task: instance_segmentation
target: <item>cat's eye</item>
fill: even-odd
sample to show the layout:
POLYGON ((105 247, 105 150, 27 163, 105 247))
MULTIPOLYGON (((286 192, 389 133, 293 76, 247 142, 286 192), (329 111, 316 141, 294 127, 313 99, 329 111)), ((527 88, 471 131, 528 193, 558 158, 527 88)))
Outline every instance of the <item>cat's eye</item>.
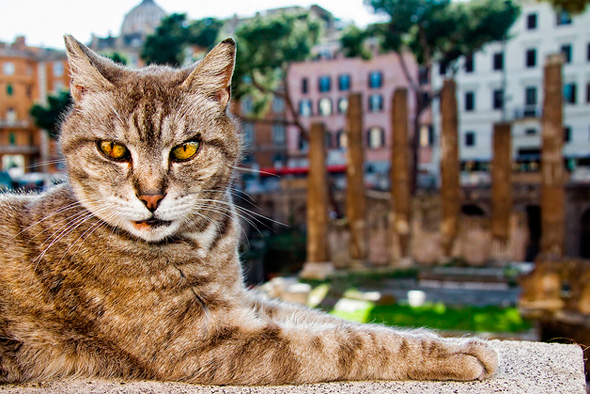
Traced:
POLYGON ((100 151, 111 159, 125 161, 129 160, 130 156, 128 149, 122 144, 112 141, 101 141, 97 144, 100 151))
POLYGON ((201 142, 193 140, 194 141, 188 141, 184 143, 173 148, 171 152, 170 156, 173 161, 186 161, 190 159, 196 155, 199 149, 200 143, 201 142))

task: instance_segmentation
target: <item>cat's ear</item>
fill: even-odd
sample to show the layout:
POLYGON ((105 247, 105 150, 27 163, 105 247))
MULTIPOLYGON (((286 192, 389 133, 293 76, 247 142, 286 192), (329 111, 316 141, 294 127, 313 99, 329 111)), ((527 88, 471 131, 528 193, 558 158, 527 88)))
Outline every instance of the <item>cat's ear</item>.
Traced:
POLYGON ((104 76, 102 70, 111 67, 117 67, 113 64, 108 64, 111 60, 104 58, 88 48, 70 35, 65 35, 64 38, 66 47, 66 51, 71 72, 71 92, 75 101, 80 101, 86 92, 91 91, 99 91, 112 88, 113 84, 104 76))
POLYGON ((236 46, 235 41, 231 38, 227 38, 216 46, 201 60, 183 83, 181 87, 193 91, 198 91, 204 93, 211 99, 216 101, 225 108, 228 105, 230 98, 231 79, 233 74, 235 63, 236 46))

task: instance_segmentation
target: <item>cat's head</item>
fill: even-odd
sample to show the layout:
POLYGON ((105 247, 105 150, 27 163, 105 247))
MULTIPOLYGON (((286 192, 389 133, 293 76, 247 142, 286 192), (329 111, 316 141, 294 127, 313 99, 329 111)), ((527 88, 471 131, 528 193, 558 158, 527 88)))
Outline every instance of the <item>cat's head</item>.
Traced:
POLYGON ((89 210, 105 222, 148 242, 157 242, 177 234, 202 230, 222 209, 211 200, 218 200, 226 192, 240 156, 240 139, 227 108, 230 97, 230 86, 235 60, 235 42, 230 39, 223 41, 208 53, 202 61, 188 68, 174 69, 163 66, 152 66, 141 69, 126 68, 100 56, 70 36, 66 36, 65 40, 71 72, 71 92, 74 99, 74 106, 64 122, 60 136, 60 145, 66 160, 70 182, 77 198, 89 210))

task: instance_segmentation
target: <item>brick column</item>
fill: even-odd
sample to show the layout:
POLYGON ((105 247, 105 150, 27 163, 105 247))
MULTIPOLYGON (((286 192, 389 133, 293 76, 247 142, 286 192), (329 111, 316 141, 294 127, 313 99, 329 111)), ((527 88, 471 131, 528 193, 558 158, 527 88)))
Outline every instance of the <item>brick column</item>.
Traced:
POLYGON ((510 221, 512 210, 513 201, 512 196, 512 158, 511 127, 511 123, 498 123, 494 125, 493 138, 493 151, 491 176, 492 186, 492 210, 491 227, 493 240, 492 243, 492 248, 494 256, 503 260, 509 259, 508 243, 509 237, 510 221))
POLYGON ((562 150, 563 142, 563 136, 562 70, 563 58, 561 54, 548 56, 544 69, 544 97, 542 123, 542 138, 541 161, 542 180, 541 191, 541 253, 545 256, 562 256, 564 248, 564 235, 565 173, 562 150))
POLYGON ((441 142, 441 205, 442 211, 441 230, 441 235, 443 251, 447 257, 451 256, 453 245, 458 232, 458 226, 460 206, 459 158, 458 149, 458 122, 456 92, 456 84, 454 80, 445 80, 443 86, 441 94, 441 115, 442 119, 441 142))
POLYGON ((365 188, 363 176, 364 153, 363 130, 362 95, 359 93, 354 93, 349 96, 347 116, 347 131, 348 135, 347 152, 347 179, 346 202, 346 215, 348 219, 350 234, 349 250, 352 268, 361 268, 365 263, 367 256, 366 208, 366 203, 365 188))
POLYGON ((410 256, 410 233, 411 227, 410 223, 411 207, 409 163, 408 120, 407 88, 397 88, 393 96, 392 103, 392 140, 390 181, 391 179, 391 204, 393 212, 392 231, 392 264, 396 266, 399 259, 410 256))
POLYGON ((307 192, 307 259, 300 276, 309 279, 324 279, 335 270, 330 258, 327 238, 328 224, 327 171, 325 161, 326 157, 325 140, 325 131, 323 123, 315 123, 311 126, 309 142, 309 168, 307 192))

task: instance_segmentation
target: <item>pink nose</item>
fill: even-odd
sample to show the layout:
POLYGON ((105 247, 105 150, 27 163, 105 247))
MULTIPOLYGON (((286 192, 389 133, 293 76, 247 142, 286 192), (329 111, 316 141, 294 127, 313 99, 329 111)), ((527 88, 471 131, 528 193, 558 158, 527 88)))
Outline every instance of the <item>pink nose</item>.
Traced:
POLYGON ((149 210, 153 212, 157 209, 161 201, 165 196, 161 194, 151 194, 149 195, 139 195, 138 198, 144 203, 148 210, 149 210))

